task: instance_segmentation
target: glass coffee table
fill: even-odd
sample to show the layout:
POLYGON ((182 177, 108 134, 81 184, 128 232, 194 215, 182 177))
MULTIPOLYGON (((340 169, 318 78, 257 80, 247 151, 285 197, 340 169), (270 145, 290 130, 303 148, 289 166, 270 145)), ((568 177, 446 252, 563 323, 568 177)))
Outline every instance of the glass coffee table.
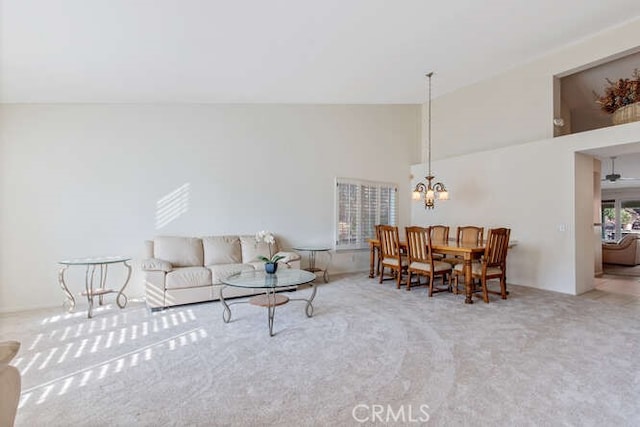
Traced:
POLYGON ((220 290, 220 299, 224 307, 223 316, 224 323, 229 323, 231 318, 231 313, 230 306, 234 304, 243 303, 247 303, 267 308, 268 312, 268 324, 270 336, 273 336, 273 326, 275 311, 276 307, 287 303, 290 301, 306 301, 305 312, 308 318, 313 316, 313 307, 312 302, 315 297, 317 288, 313 282, 316 278, 315 274, 304 270, 292 269, 283 269, 272 274, 268 274, 261 270, 237 273, 229 276, 221 281, 225 284, 220 290), (224 299, 224 290, 227 286, 245 288, 262 289, 265 293, 261 295, 254 296, 248 300, 228 302, 224 299), (277 292, 293 286, 301 285, 303 284, 309 284, 312 289, 311 298, 290 298, 277 292))

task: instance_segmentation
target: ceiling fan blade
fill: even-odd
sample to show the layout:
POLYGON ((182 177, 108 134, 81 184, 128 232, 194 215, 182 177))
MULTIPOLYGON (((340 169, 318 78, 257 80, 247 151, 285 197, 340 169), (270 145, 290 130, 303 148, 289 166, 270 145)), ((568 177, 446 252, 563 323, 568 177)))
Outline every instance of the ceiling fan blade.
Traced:
POLYGON ((601 182, 606 183, 616 184, 617 183, 636 183, 634 182, 640 183, 640 178, 632 178, 622 177, 615 180, 609 179, 601 179, 601 182))
POLYGON ((624 177, 620 174, 615 172, 615 161, 617 157, 614 156, 610 157, 611 161, 611 173, 606 175, 600 180, 603 182, 608 182, 615 183, 619 181, 632 182, 636 181, 640 182, 640 178, 624 177))

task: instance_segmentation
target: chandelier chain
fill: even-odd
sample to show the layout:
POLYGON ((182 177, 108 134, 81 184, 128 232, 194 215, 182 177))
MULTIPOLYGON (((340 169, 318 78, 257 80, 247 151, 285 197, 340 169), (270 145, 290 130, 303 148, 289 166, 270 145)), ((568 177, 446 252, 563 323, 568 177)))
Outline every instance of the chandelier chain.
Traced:
POLYGON ((431 176, 431 119, 432 109, 431 111, 432 105, 432 91, 431 80, 433 73, 432 71, 426 75, 428 78, 428 176, 431 176))

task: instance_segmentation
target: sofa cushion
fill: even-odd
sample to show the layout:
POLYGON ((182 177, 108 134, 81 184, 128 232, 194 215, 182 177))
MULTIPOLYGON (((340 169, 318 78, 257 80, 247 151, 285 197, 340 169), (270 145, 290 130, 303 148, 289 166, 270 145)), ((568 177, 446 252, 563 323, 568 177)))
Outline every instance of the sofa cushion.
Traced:
POLYGON ((210 236, 202 238, 204 254, 204 264, 208 266, 214 264, 236 264, 242 262, 242 254, 240 240, 238 236, 210 236))
POLYGON ((211 272, 208 268, 202 267, 183 267, 174 270, 166 274, 166 280, 165 289, 173 289, 193 287, 211 285, 211 272))
POLYGON ((258 261, 258 256, 270 257, 270 253, 275 255, 278 251, 278 246, 277 242, 271 245, 271 253, 269 247, 270 245, 264 242, 256 242, 255 235, 249 236, 240 236, 242 251, 242 263, 248 263, 258 261))
POLYGON ((252 265, 237 263, 231 264, 224 264, 208 265, 207 268, 211 271, 212 279, 212 284, 221 284, 223 279, 233 274, 245 271, 252 271, 255 269, 252 265))
POLYGON ((154 239, 154 258, 161 259, 167 261, 174 267, 204 266, 202 241, 200 238, 165 236, 159 236, 154 239))

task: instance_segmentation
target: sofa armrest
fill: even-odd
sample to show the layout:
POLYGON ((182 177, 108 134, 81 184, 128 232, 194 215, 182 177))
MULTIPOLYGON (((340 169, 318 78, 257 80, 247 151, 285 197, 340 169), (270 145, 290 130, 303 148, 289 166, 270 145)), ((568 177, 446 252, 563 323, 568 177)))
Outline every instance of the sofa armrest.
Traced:
POLYGON ((155 258, 148 258, 141 261, 141 269, 145 271, 158 271, 169 272, 173 269, 171 264, 167 261, 155 258))
POLYGON ((276 254, 276 255, 285 257, 278 261, 284 263, 288 264, 291 262, 296 261, 300 261, 301 257, 298 253, 294 252, 281 251, 276 254))

